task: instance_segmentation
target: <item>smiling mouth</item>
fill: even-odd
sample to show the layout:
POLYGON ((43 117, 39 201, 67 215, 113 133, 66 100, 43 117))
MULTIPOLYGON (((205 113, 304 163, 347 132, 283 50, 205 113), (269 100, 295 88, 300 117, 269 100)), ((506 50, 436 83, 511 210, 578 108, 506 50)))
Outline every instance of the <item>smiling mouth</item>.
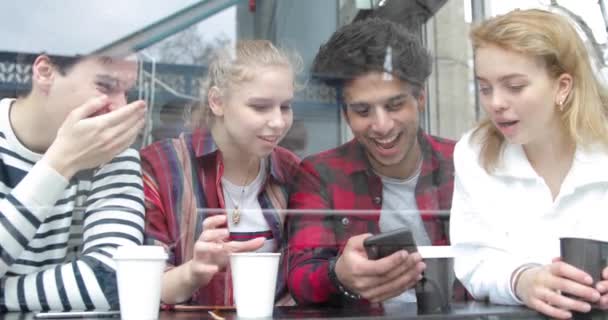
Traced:
POLYGON ((384 149, 390 149, 394 147, 397 143, 402 134, 403 133, 401 133, 397 135, 392 137, 381 139, 369 139, 378 147, 384 149))
POLYGON ((270 143, 275 143, 277 142, 279 138, 277 137, 259 137, 260 139, 270 143))

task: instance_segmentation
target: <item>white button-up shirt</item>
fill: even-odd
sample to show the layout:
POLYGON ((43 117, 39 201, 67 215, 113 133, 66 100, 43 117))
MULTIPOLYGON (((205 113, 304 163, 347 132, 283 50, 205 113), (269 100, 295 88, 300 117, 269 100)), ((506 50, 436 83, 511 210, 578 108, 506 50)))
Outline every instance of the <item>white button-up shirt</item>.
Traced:
POLYGON ((608 152, 597 144, 586 148, 577 147, 571 168, 561 186, 560 191, 554 201, 550 190, 544 181, 534 170, 528 160, 521 145, 506 144, 498 168, 490 175, 479 164, 479 144, 470 144, 470 131, 456 145, 454 156, 456 174, 450 225, 451 243, 459 249, 460 255, 455 260, 455 273, 473 296, 479 299, 488 297, 494 303, 515 304, 519 302, 511 288, 511 275, 518 267, 529 263, 550 264, 553 258, 560 256, 559 237, 581 237, 608 241, 608 152))

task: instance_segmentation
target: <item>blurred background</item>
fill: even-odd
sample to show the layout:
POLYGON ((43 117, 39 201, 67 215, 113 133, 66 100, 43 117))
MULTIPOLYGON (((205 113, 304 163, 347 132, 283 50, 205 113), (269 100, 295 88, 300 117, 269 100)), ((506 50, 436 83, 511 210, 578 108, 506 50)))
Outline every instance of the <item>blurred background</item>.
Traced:
MULTIPOLYGON (((517 8, 544 8, 566 15, 577 25, 588 46, 598 74, 607 76, 606 9, 604 1, 555 0, 551 1, 511 0, 242 0, 90 0, 86 1, 70 0, 48 1, 22 0, 0 2, 0 16, 3 26, 0 30, 0 94, 4 97, 17 96, 30 80, 31 68, 18 57, 45 52, 64 55, 82 55, 96 52, 135 51, 140 57, 140 72, 137 85, 129 94, 130 98, 145 98, 149 107, 148 122, 136 147, 142 147, 156 140, 174 137, 187 129, 187 109, 198 101, 200 83, 213 49, 243 39, 267 39, 282 47, 298 51, 303 56, 306 71, 318 49, 339 26, 370 17, 382 17, 404 25, 415 31, 434 57, 433 72, 427 84, 427 105, 422 117, 422 126, 432 134, 457 139, 483 115, 475 94, 472 52, 468 38, 470 25, 485 18, 517 8)), ((340 113, 332 88, 309 84, 298 93, 294 106, 294 125, 282 145, 303 156, 331 148, 349 140, 352 136, 340 113)), ((305 83, 308 75, 304 72, 301 82, 305 83)))

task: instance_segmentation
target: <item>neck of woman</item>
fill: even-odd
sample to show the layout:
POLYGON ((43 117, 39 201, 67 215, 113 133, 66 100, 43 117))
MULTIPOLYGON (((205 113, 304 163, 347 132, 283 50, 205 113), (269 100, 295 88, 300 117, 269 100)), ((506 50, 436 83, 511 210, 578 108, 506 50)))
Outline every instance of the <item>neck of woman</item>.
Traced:
POLYGON ((523 146, 524 150, 529 161, 535 169, 538 166, 542 167, 548 164, 571 163, 576 148, 576 144, 569 135, 566 130, 558 130, 556 134, 548 134, 546 138, 523 146))
POLYGON ((562 184, 572 166, 574 155, 576 148, 576 143, 569 136, 564 129, 558 134, 546 139, 542 142, 524 145, 524 149, 527 157, 531 165, 539 176, 542 177, 552 193, 554 200, 559 193, 562 184))
POLYGON ((245 151, 239 148, 239 145, 228 141, 227 136, 222 126, 213 125, 211 129, 211 133, 215 143, 222 154, 223 165, 224 167, 223 177, 235 185, 243 186, 247 185, 253 181, 259 172, 260 168, 260 158, 245 151))

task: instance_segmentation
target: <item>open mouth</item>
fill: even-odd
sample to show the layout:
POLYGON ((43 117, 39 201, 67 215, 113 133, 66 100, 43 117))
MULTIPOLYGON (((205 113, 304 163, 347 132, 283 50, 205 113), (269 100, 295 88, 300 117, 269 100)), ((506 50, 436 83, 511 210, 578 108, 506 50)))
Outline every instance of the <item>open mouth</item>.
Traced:
POLYGON ((503 128, 507 128, 512 126, 518 123, 520 121, 516 120, 514 121, 507 121, 497 122, 498 127, 503 128))
POLYGON ((371 139, 372 142, 378 147, 382 149, 390 149, 394 147, 397 143, 402 134, 402 133, 399 134, 391 137, 380 139, 371 139))

